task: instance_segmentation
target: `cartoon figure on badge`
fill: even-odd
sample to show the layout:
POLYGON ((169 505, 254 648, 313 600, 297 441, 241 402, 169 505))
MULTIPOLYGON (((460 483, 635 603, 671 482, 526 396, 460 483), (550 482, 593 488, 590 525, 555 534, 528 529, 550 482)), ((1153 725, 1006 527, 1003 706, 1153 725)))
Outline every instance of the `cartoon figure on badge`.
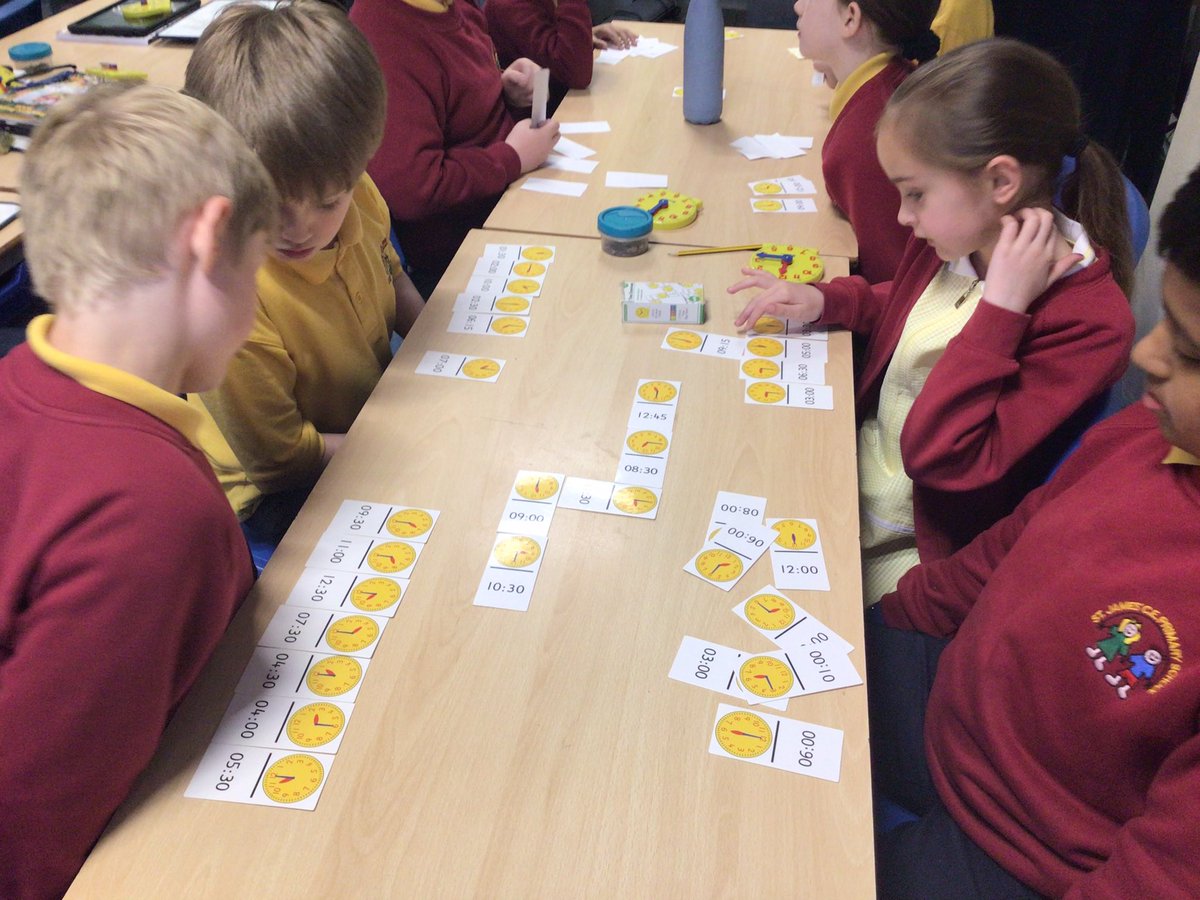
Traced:
POLYGON ((1141 623, 1131 618, 1124 618, 1117 624, 1109 628, 1110 637, 1101 640, 1094 646, 1085 648, 1087 655, 1092 659, 1096 669, 1102 671, 1106 663, 1115 660, 1118 656, 1129 657, 1131 645, 1137 642, 1141 635, 1141 623))

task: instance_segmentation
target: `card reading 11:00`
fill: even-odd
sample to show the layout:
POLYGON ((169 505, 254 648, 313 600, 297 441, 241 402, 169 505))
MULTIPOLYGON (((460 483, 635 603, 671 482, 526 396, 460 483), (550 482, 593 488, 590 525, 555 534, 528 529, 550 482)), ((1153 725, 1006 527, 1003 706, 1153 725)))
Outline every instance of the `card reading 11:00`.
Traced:
POLYGON ((411 577, 413 566, 425 546, 422 542, 355 536, 334 537, 326 535, 319 540, 305 566, 314 568, 370 574, 394 575, 400 577, 411 577))

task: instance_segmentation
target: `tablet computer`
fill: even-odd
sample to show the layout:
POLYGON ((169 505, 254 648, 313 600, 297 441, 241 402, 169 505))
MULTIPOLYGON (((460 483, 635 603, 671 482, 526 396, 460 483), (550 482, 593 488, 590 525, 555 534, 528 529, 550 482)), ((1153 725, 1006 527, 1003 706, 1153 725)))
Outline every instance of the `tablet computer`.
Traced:
POLYGON ((100 11, 68 25, 67 29, 71 34, 113 36, 139 38, 149 36, 163 26, 197 9, 200 5, 201 0, 171 0, 170 10, 156 16, 127 20, 119 8, 131 0, 120 0, 100 11))

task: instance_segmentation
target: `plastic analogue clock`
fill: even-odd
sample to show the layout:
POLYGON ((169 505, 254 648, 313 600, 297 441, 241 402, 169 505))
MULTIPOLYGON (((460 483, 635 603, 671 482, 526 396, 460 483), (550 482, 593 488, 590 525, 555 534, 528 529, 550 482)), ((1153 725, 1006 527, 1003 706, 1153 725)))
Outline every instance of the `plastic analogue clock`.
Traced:
POLYGON ((645 401, 655 403, 668 403, 675 399, 678 393, 674 385, 668 382, 655 380, 644 383, 638 389, 638 396, 645 401))
POLYGON ((739 678, 746 689, 757 696, 767 699, 775 699, 786 696, 794 684, 794 675, 785 663, 775 657, 767 656, 753 656, 741 665, 739 672, 739 678))
POLYGON ((401 599, 402 590, 399 584, 392 579, 380 577, 373 577, 365 579, 354 586, 350 593, 350 602, 355 608, 368 612, 375 612, 389 608, 401 599))
POLYGON ((671 230, 685 227, 695 221, 702 207, 702 200, 674 191, 664 189, 653 191, 638 198, 635 202, 635 206, 650 211, 660 207, 652 215, 654 229, 671 230))
POLYGON ((494 546, 493 556, 500 564, 510 568, 525 568, 535 563, 540 556, 541 550, 540 545, 530 537, 522 536, 511 536, 503 539, 494 546))
POLYGON ((761 756, 770 748, 772 741, 772 730, 769 724, 763 717, 749 711, 735 711, 720 717, 715 727, 715 737, 720 747, 732 756, 747 759, 761 756))
POLYGON ((426 533, 433 527, 433 518, 428 512, 418 509, 403 509, 395 512, 389 517, 386 523, 387 531, 393 536, 403 538, 415 537, 426 533))
POLYGON ((342 695, 354 689, 360 682, 363 672, 361 664, 352 657, 338 656, 331 656, 320 660, 311 667, 305 678, 305 685, 315 694, 325 697, 333 697, 342 695))
POLYGON ((542 474, 531 474, 520 477, 516 482, 514 488, 518 495, 529 500, 542 500, 547 499, 555 495, 560 487, 558 479, 550 475, 542 474))
POLYGON ((341 709, 331 703, 323 702, 315 702, 304 706, 295 711, 287 722, 286 732, 290 741, 300 747, 313 748, 325 745, 335 739, 341 732, 345 724, 345 716, 341 709))
POLYGON ((635 486, 620 487, 614 492, 612 501, 614 506, 623 512, 631 514, 644 514, 653 510, 657 504, 657 496, 647 488, 635 486))
POLYGON ((262 783, 265 794, 276 803, 287 804, 299 802, 308 798, 318 790, 324 778, 324 768, 319 760, 309 754, 290 754, 279 759, 269 767, 263 777, 262 783))
POLYGON ((749 599, 745 604, 744 612, 748 620, 754 625, 766 631, 778 631, 792 624, 795 619, 795 608, 786 598, 773 594, 760 594, 749 599))
POLYGON ((626 446, 635 453, 643 455, 654 455, 662 453, 666 450, 669 442, 666 436, 659 432, 651 430, 640 430, 632 433, 627 437, 626 446))
POLYGON ((389 574, 399 572, 411 566, 416 558, 416 550, 408 544, 399 541, 382 543, 372 549, 367 556, 367 565, 372 569, 379 572, 389 574))
POLYGON ((770 382, 754 382, 747 387, 747 395, 756 402, 767 404, 777 403, 786 398, 786 391, 781 385, 770 382))
POLYGON ((710 549, 700 553, 696 559, 695 566, 698 572, 704 577, 712 581, 719 582, 734 581, 742 574, 743 566, 741 559, 733 552, 722 549, 710 549))
POLYGON ((326 633, 325 639, 329 646, 335 650, 343 652, 356 652, 370 646, 379 636, 379 627, 376 622, 368 617, 359 615, 349 615, 333 622, 326 633))
MULTIPOLYGON (((748 264, 750 268, 761 270, 781 279, 796 283, 807 283, 820 280, 824 273, 823 262, 815 249, 786 244, 764 244, 759 250, 752 254, 748 264)), ((782 203, 776 200, 755 201, 758 208, 766 210, 776 210, 782 208, 782 203)), ((756 324, 756 330, 760 330, 756 324)))
POLYGON ((817 536, 815 530, 804 522, 794 519, 783 519, 770 526, 778 533, 774 543, 780 548, 792 550, 804 550, 816 544, 817 536))

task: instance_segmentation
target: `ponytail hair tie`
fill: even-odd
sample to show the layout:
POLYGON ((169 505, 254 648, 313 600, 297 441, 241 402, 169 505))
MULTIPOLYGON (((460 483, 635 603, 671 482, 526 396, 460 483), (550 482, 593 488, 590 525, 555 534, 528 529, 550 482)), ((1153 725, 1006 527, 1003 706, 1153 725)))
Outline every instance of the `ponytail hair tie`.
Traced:
POLYGON ((1067 155, 1077 159, 1085 150, 1089 143, 1089 139, 1085 134, 1081 134, 1072 142, 1067 155))
POLYGON ((901 55, 906 59, 911 59, 921 63, 931 60, 937 56, 941 46, 941 40, 936 33, 927 28, 924 32, 902 43, 900 47, 901 55))

